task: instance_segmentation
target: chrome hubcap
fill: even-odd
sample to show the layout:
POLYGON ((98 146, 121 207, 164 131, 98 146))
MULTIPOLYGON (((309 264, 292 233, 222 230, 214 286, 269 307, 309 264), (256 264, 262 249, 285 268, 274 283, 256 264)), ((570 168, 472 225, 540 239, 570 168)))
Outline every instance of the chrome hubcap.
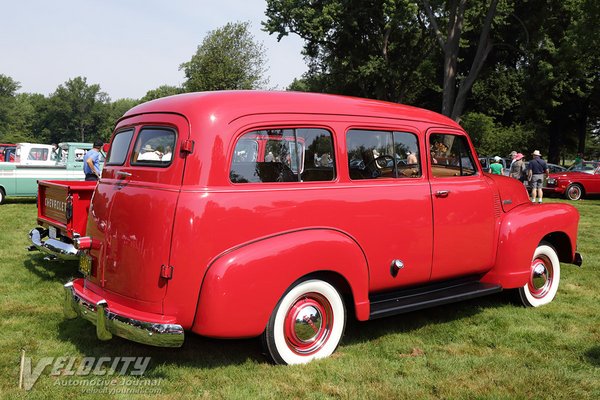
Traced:
POLYGON ((533 296, 537 298, 543 298, 548 292, 552 284, 553 274, 552 264, 549 259, 541 255, 532 262, 531 271, 531 275, 529 285, 530 291, 533 296))
POLYGON ((289 348, 297 354, 308 355, 316 352, 323 346, 329 337, 333 317, 331 307, 326 298, 316 293, 309 293, 297 300, 290 308, 285 319, 284 326, 286 341, 289 348))
POLYGON ((575 186, 574 186, 569 189, 569 197, 572 199, 577 199, 580 197, 581 193, 579 187, 575 186))

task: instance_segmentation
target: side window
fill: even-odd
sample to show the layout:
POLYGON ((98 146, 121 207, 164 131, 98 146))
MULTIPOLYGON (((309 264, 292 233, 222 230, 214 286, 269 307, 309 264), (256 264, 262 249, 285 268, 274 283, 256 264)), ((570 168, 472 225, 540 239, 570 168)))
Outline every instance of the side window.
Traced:
POLYGON ((46 161, 48 158, 48 149, 46 148, 32 148, 29 153, 28 158, 28 160, 42 161, 46 161))
POLYGON ((283 182, 308 181, 329 181, 334 179, 335 175, 333 144, 331 133, 327 130, 315 128, 300 128, 296 129, 280 129, 253 131, 245 134, 236 142, 230 170, 230 179, 232 183, 283 182))
POLYGON ((117 133, 114 137, 111 146, 110 151, 107 158, 107 165, 123 165, 125 161, 133 134, 133 130, 125 130, 117 133))
POLYGON ((173 157, 173 149, 175 148, 176 136, 174 130, 163 128, 143 128, 138 135, 131 157, 131 165, 150 166, 156 166, 165 167, 171 164, 173 157))
POLYGON ((417 136, 411 133, 401 132, 361 130, 350 130, 347 134, 347 149, 350 178, 354 180, 386 178, 410 178, 422 176, 420 162, 418 140, 417 136))
POLYGON ((432 174, 435 177, 470 176, 477 174, 477 169, 467 141, 466 137, 457 135, 447 134, 432 134, 430 137, 430 151, 432 174))

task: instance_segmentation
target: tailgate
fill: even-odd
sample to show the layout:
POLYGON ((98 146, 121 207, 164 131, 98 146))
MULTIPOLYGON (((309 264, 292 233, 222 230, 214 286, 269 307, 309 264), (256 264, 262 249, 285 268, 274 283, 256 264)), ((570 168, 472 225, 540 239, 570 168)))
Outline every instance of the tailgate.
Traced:
POLYGON ((96 182, 75 181, 40 181, 38 185, 38 222, 42 224, 46 223, 57 227, 64 231, 67 236, 72 237, 74 233, 81 235, 85 235, 85 230, 91 197, 96 186, 96 182))

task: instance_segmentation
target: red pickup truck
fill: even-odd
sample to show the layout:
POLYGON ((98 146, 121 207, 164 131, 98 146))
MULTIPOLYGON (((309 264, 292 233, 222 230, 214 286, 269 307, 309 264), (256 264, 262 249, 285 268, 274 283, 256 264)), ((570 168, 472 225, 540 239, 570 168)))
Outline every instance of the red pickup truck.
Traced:
POLYGON ((582 259, 576 251, 579 214, 574 207, 564 204, 532 204, 521 181, 484 173, 468 135, 457 123, 436 113, 407 106, 357 98, 293 92, 227 91, 174 96, 144 103, 127 112, 116 125, 102 177, 92 196, 85 237, 74 239, 81 255, 80 270, 85 276, 65 284, 64 312, 67 318, 81 317, 96 325, 97 338, 105 340, 118 336, 149 345, 181 347, 185 331, 216 338, 261 337, 267 354, 277 363, 296 364, 331 355, 339 344, 349 315, 362 321, 509 290, 518 291, 524 306, 537 307, 551 302, 558 291, 562 262, 581 265, 582 259))
POLYGON ((73 246, 73 240, 86 235, 86 227, 91 198, 97 183, 93 181, 42 181, 38 181, 38 195, 37 199, 38 213, 37 221, 40 226, 33 229, 29 232, 29 237, 32 244, 27 250, 39 250, 47 254, 49 258, 67 260, 79 260, 78 250, 73 246))

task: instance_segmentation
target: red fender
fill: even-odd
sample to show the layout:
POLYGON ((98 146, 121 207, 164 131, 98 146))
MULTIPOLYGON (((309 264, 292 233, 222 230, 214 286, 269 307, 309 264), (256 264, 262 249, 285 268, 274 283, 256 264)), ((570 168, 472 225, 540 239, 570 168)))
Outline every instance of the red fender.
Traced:
POLYGON ((263 332, 274 308, 287 289, 296 281, 302 277, 312 273, 326 271, 337 274, 346 280, 351 291, 358 320, 367 320, 369 315, 369 301, 368 297, 369 275, 365 255, 355 241, 339 231, 318 228, 282 234, 247 244, 222 254, 209 266, 203 281, 192 331, 205 336, 225 338, 251 337, 259 335, 263 332))
POLYGON ((499 284, 505 289, 523 287, 527 282, 529 277, 532 257, 536 248, 542 240, 546 240, 553 244, 559 252, 560 261, 572 263, 576 249, 577 229, 579 218, 578 212, 574 207, 564 204, 527 204, 516 208, 504 215, 501 226, 498 243, 498 248, 495 266, 482 278, 483 282, 499 284))

